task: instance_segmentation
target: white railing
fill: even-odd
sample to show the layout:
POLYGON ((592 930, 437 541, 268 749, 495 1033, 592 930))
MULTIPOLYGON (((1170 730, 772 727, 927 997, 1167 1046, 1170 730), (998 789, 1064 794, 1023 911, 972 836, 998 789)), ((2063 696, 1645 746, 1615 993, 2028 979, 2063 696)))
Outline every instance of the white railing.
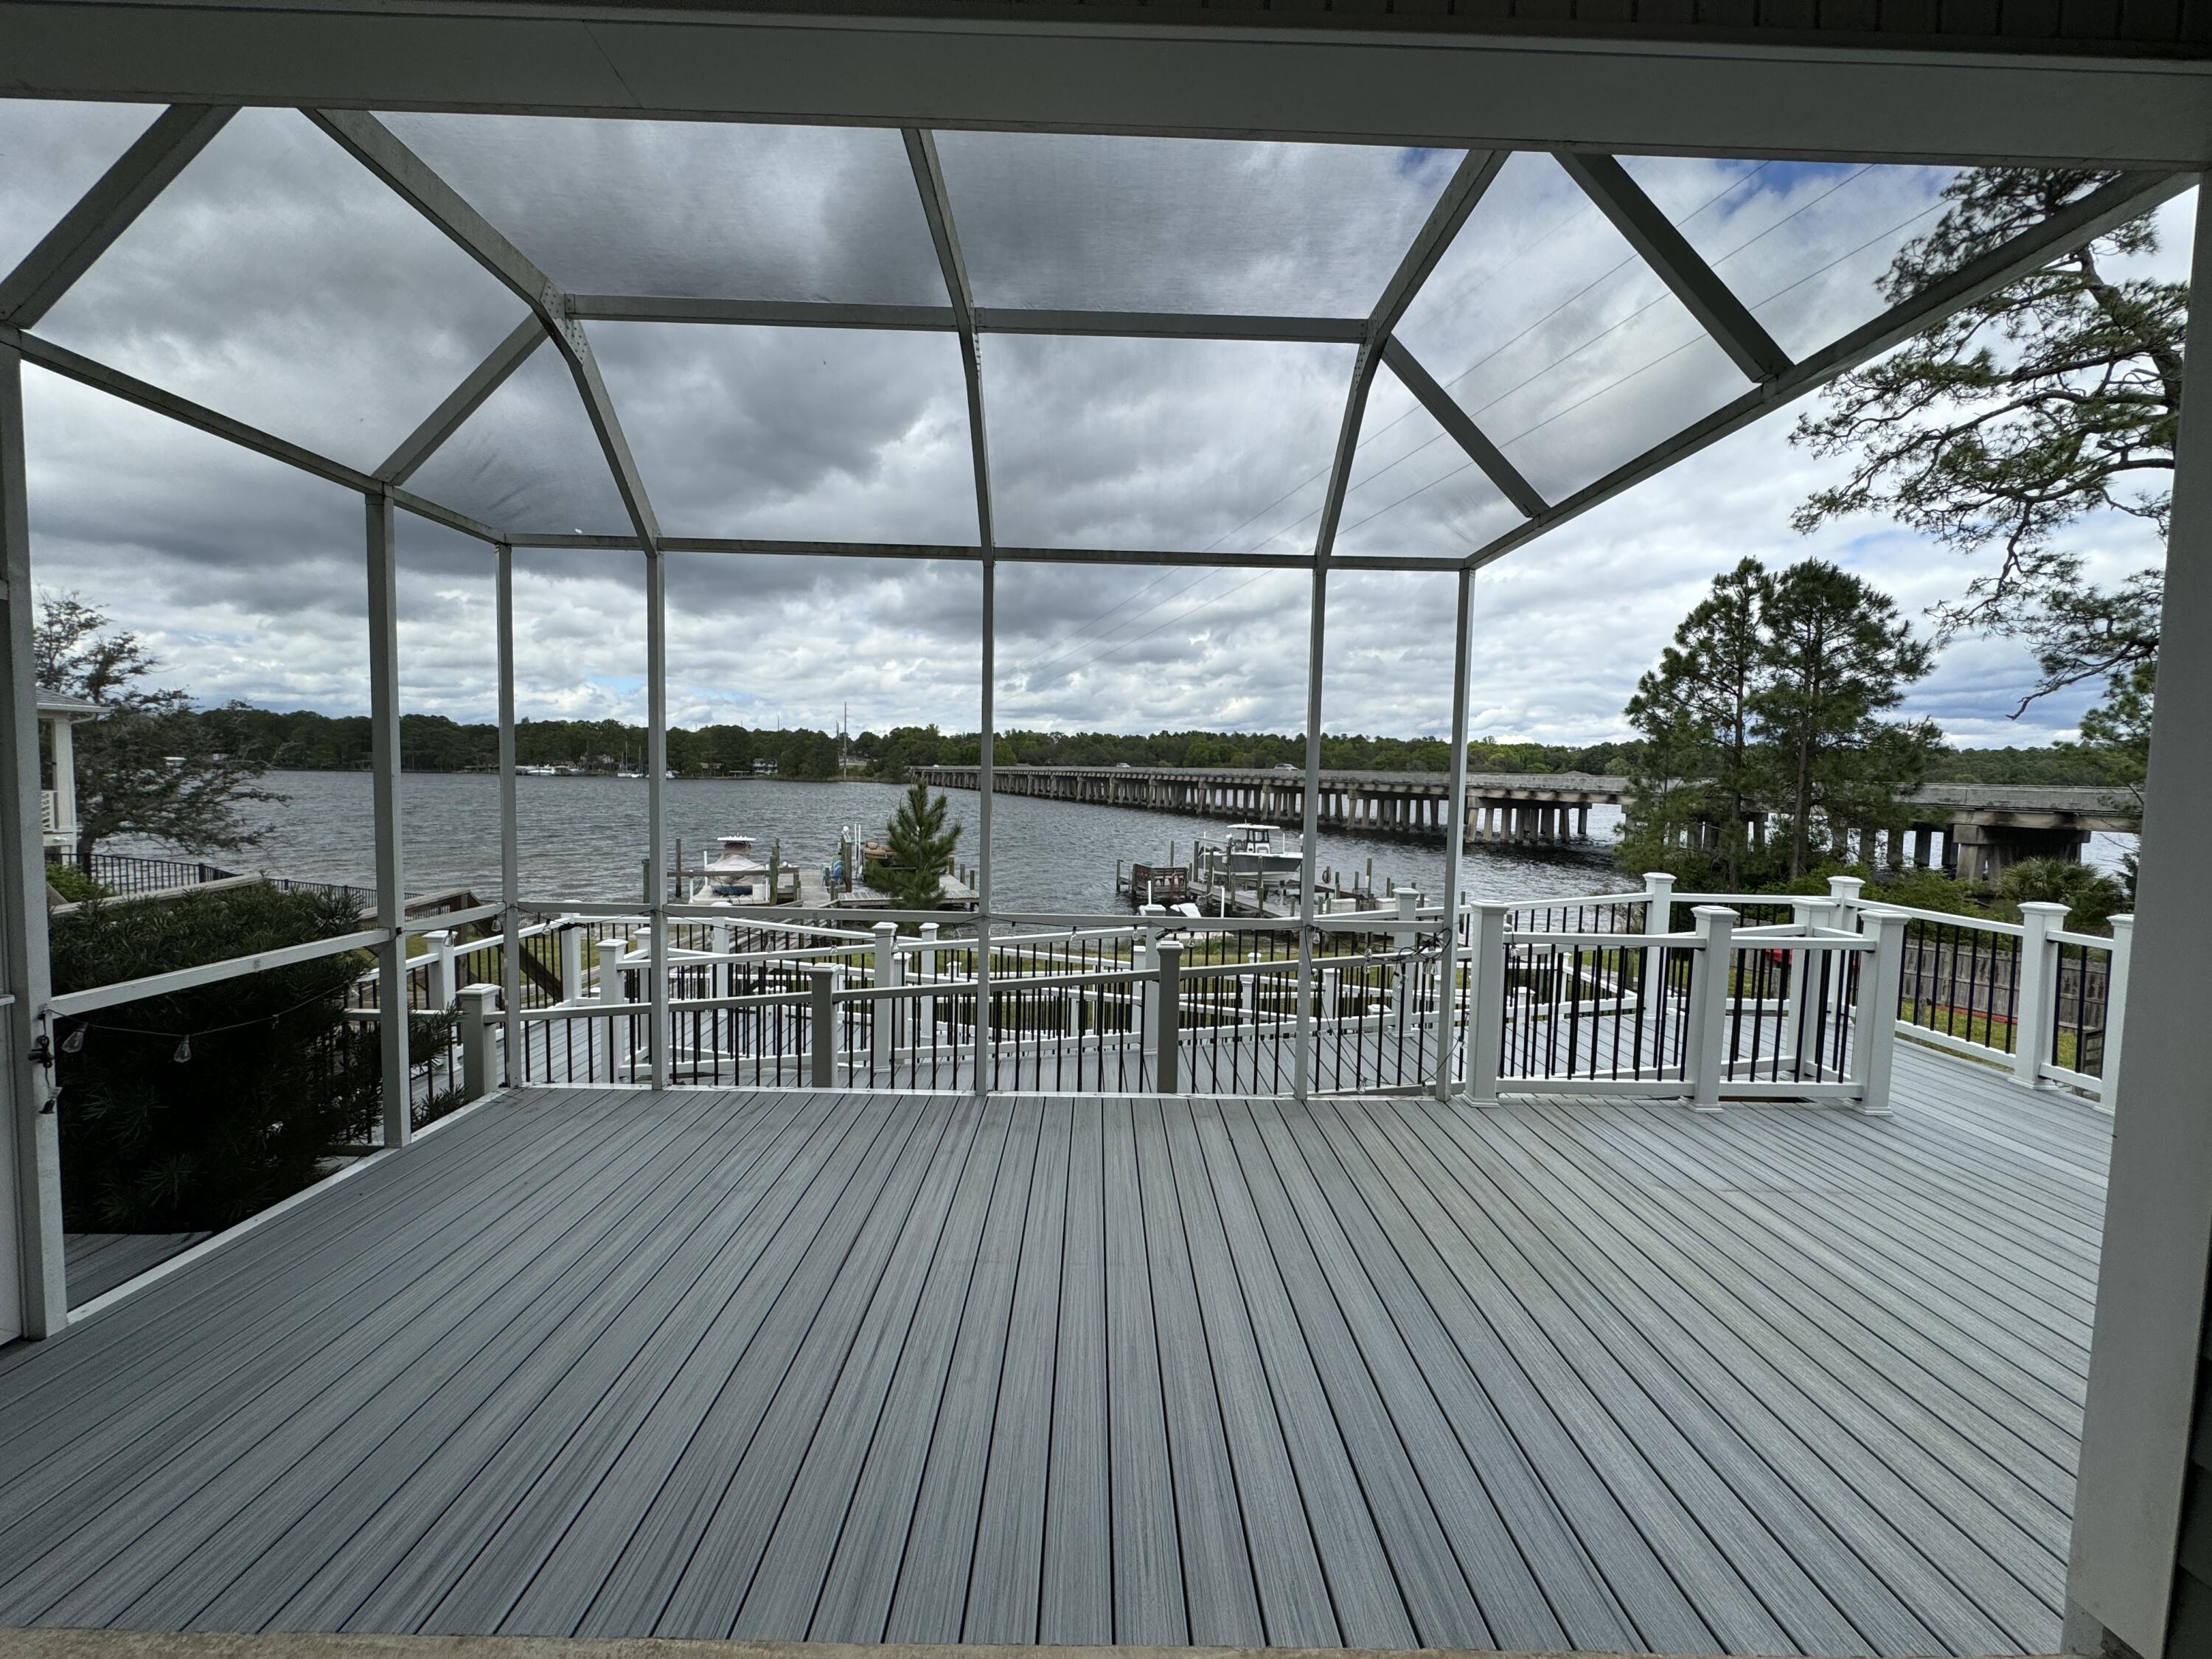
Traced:
POLYGON ((1867 907, 1850 927, 1838 926, 1825 901, 1803 904, 1789 921, 1750 924, 1729 903, 1694 902, 1688 932, 1671 930, 1672 896, 1663 878, 1643 893, 1573 902, 1573 926, 1520 926, 1528 907, 1498 902, 1474 905, 1472 1011, 1468 1020, 1467 1097, 1485 1105, 1512 1093, 1685 1099, 1701 1110, 1717 1109, 1723 1100, 1808 1099, 1844 1103, 1875 1114, 1888 1109, 1892 1024, 1880 1016, 1894 1003, 1905 924, 1903 917, 1867 907), (1634 908, 1642 930, 1616 926, 1634 908))

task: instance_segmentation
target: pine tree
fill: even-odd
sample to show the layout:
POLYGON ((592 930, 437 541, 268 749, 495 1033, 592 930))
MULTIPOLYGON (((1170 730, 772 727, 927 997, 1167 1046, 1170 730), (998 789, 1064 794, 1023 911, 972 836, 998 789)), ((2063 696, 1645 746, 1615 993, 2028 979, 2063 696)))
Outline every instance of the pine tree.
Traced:
POLYGON ((1761 617, 1773 584, 1759 561, 1747 557, 1733 571, 1715 580, 1710 595, 1686 616, 1656 669, 1644 674, 1625 713, 1650 745, 1638 793, 1643 795, 1658 774, 1698 781, 1695 787, 1674 790, 1668 829, 1699 816, 1725 825, 1723 860, 1727 885, 1735 891, 1743 878, 1744 830, 1758 787, 1752 744, 1752 699, 1761 683, 1769 652, 1761 617))
POLYGON ((942 876, 951 870, 962 826, 946 824, 949 800, 942 794, 933 796, 926 783, 916 781, 889 823, 885 836, 891 856, 875 873, 872 881, 898 909, 919 910, 934 909, 940 900, 942 876))
POLYGON ((1847 826, 1874 828, 1900 820, 1896 793, 1919 782, 1941 736, 1929 722, 1892 723, 1878 718, 1902 702, 1905 686, 1929 672, 1934 654, 1897 616, 1896 603, 1861 580, 1824 561, 1806 559, 1777 577, 1762 611, 1767 647, 1763 680, 1750 702, 1769 793, 1789 819, 1790 878, 1804 876, 1812 863, 1811 826, 1816 812, 1835 833, 1847 826))
MULTIPOLYGON (((2077 556, 2055 544, 2061 531, 2113 512, 2145 520, 2166 535, 2182 382, 2187 283, 2115 272, 2113 264, 2157 251, 2156 221, 2148 215, 2123 224, 1940 322, 1893 352, 1836 380, 1821 414, 1801 418, 1792 441, 1852 464, 1845 482, 1808 498, 1794 520, 1802 532, 1851 514, 1879 513, 1963 553, 1996 552, 1998 562, 1970 581, 1963 600, 1938 611, 1944 634, 1969 628, 2023 640, 2037 655, 2042 678, 2026 702, 2078 682, 2103 681, 2124 726, 2130 698, 2146 697, 2159 641, 2162 569, 2144 568, 2112 588, 2094 586, 2077 556)), ((1948 206, 1934 228, 1902 248, 1879 285, 1887 299, 1902 301, 2118 175, 2065 169, 1984 168, 1966 171, 1944 191, 1948 206)))
POLYGON ((1744 825, 1760 811, 1779 811, 1789 825, 1788 877, 1801 878, 1814 861, 1811 826, 1823 818, 1832 833, 1899 822, 1897 793, 1921 782, 1940 735, 1929 722, 1883 720, 1932 664, 1932 653, 1897 617, 1893 601, 1835 566, 1808 559, 1775 576, 1748 558, 1719 579, 1678 629, 1657 667, 1643 676, 1625 712, 1644 740, 1633 763, 1623 856, 1649 867, 1670 867, 1696 881, 1724 880, 1731 890, 1779 875, 1747 847, 1744 825), (1677 830, 1701 822, 1725 825, 1722 856, 1682 858, 1674 851, 1677 830))

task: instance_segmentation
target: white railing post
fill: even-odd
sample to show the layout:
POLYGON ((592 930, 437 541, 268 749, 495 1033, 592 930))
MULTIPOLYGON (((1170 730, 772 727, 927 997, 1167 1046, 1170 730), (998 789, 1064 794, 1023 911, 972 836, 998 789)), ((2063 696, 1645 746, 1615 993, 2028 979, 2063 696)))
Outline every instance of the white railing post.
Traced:
POLYGON ((603 1003, 617 1003, 625 1000, 622 992, 623 959, 628 948, 626 941, 619 938, 601 939, 597 944, 598 968, 596 1000, 603 1003))
POLYGON ((1481 902, 1475 907, 1469 995, 1468 1097, 1471 1105, 1492 1108, 1498 1104, 1504 1036, 1505 924, 1510 906, 1481 902))
MULTIPOLYGON (((1656 1033, 1663 1031, 1665 1007, 1665 949, 1652 945, 1645 950, 1639 997, 1640 1011, 1650 1013, 1656 1033)), ((1643 878, 1646 894, 1644 932, 1647 935, 1662 935, 1672 933, 1673 890, 1677 878, 1668 872, 1646 872, 1643 878)))
POLYGON ((2104 1037, 2100 1070, 2099 1105, 2111 1111, 2119 1077, 2129 969, 2135 919, 2131 914, 2111 917, 2112 939, 2109 956, 2104 1037))
MULTIPOLYGON (((937 941, 939 936, 939 924, 933 921, 922 924, 920 930, 921 946, 918 958, 918 970, 923 984, 934 984, 937 975, 937 941)), ((936 1030, 935 999, 931 996, 921 998, 919 1006, 915 1047, 921 1047, 925 1035, 930 1047, 934 1048, 936 1030)))
POLYGON ((560 968, 561 1000, 563 1004, 574 1004, 583 1000, 583 930, 573 916, 562 918, 556 925, 560 968))
POLYGON ((1422 894, 1416 889, 1401 888, 1395 895, 1397 921, 1389 930, 1396 961, 1392 969, 1393 1035, 1402 1048, 1403 1040, 1412 1021, 1411 1011, 1416 991, 1415 953, 1419 934, 1417 915, 1422 894))
POLYGON ((1834 926, 1847 931, 1856 931, 1856 916, 1865 883, 1864 878, 1845 876, 1829 877, 1829 897, 1836 916, 1834 926))
POLYGON ((433 1012, 453 1007, 456 994, 453 935, 450 930, 436 930, 422 935, 428 959, 429 1008, 433 1012))
MULTIPOLYGON (((1787 969, 1789 981, 1783 1013, 1781 1036, 1790 1046, 1790 1075, 1800 1078, 1805 1073, 1808 1045, 1817 1047, 1817 1034, 1823 1024, 1824 1007, 1817 981, 1820 954, 1799 948, 1789 951, 1787 969)), ((1838 926, 1838 899, 1832 897, 1793 899, 1793 924, 1806 936, 1815 936, 1838 926)))
MULTIPOLYGON (((871 1057, 871 1084, 890 1087, 895 1000, 879 996, 870 1000, 871 1057)), ((880 989, 900 984, 900 964, 896 948, 896 924, 884 921, 874 925, 873 987, 880 989)))
POLYGON ((1180 963, 1183 945, 1178 939, 1162 940, 1154 952, 1158 964, 1153 978, 1158 1016, 1154 1037, 1157 1056, 1152 1070, 1157 1092, 1168 1095, 1181 1093, 1179 1061, 1180 963))
POLYGON ((810 1084, 814 1088, 825 1089, 836 1086, 836 969, 826 965, 810 968, 810 1084))
POLYGON ((1130 960, 1135 997, 1141 1001, 1142 1038, 1139 1050, 1147 1060, 1157 1060, 1159 1014, 1157 978, 1153 975, 1146 941, 1139 939, 1132 941, 1130 960))
POLYGON ((2023 930, 2015 998, 2014 1066, 2016 1082, 2031 1088, 2043 1085, 2043 1067, 2049 1060, 2054 1032, 2056 1012, 2056 975, 2051 971, 2057 947, 2049 936, 2052 929, 2063 927, 2069 908, 2061 902, 2027 901, 2019 906, 2023 930))
POLYGON ((491 1093, 495 1072, 492 1054, 492 1024, 498 987, 485 983, 473 983, 458 991, 455 1005, 459 1014, 459 1033, 462 1060, 463 1097, 465 1102, 475 1102, 491 1093))
POLYGON ((1851 1043, 1852 1072, 1858 1086, 1857 1109, 1864 1115, 1888 1115, 1902 977, 1904 948, 1908 920, 1902 913, 1868 907, 1859 911, 1860 932, 1872 935, 1875 942, 1869 959, 1861 961, 1851 1043))
POLYGON ((1723 906, 1696 906, 1692 912, 1698 945, 1692 964, 1688 1039, 1685 1058, 1685 1079, 1691 1086, 1694 1109, 1700 1111, 1718 1111, 1733 948, 1735 912, 1723 906))

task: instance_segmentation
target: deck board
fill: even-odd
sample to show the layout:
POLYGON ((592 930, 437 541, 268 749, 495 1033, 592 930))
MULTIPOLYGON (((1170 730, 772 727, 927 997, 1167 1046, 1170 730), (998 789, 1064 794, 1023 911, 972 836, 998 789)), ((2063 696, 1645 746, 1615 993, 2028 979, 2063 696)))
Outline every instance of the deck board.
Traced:
POLYGON ((2110 1120, 1995 1071, 1901 1050, 1895 1115, 1537 1100, 1479 1114, 1413 1096, 1314 1100, 543 1090, 501 1097, 52 1340, 1 1350, 0 1623, 951 1641, 1480 1646, 1883 1654, 2050 1651, 2057 1643, 2110 1120))

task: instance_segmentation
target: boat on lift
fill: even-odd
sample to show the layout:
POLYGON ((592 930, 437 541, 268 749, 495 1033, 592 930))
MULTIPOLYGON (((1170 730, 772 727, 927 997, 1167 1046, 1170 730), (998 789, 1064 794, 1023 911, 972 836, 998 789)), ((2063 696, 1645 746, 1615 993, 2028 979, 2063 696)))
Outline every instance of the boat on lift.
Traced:
POLYGON ((1276 882, 1297 877, 1304 861, 1299 839, 1267 823, 1247 823, 1228 825, 1224 848, 1229 874, 1233 880, 1276 882))
POLYGON ((698 878, 692 889, 689 901, 696 903, 769 903, 775 902, 771 888, 772 868, 753 855, 754 837, 735 835, 720 836, 716 851, 702 862, 698 878))

